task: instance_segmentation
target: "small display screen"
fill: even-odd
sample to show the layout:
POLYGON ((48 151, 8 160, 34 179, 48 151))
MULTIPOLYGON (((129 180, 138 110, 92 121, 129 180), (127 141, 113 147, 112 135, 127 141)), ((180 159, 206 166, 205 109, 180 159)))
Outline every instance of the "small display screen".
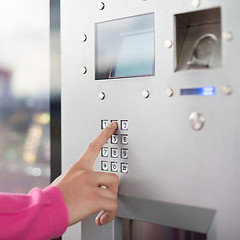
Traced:
POLYGON ((180 91, 180 95, 193 95, 210 96, 214 96, 215 94, 215 87, 213 86, 205 86, 207 87, 193 88, 181 89, 180 91))
POLYGON ((124 78, 131 77, 150 76, 155 74, 155 67, 154 20, 154 13, 129 17, 96 24, 95 47, 95 80, 109 79, 124 78))

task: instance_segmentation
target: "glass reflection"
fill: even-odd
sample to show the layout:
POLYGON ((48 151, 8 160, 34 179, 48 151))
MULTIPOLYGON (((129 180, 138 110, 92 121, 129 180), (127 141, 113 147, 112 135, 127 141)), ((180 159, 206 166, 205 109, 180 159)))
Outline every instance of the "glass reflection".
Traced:
POLYGON ((161 225, 144 222, 134 220, 130 219, 124 219, 122 220, 123 226, 123 240, 206 240, 207 238, 206 234, 199 233, 168 227, 161 226, 161 225))
POLYGON ((95 80, 129 77, 149 76, 154 74, 155 69, 154 40, 154 13, 147 14, 104 22, 96 24, 95 55, 96 60, 95 67, 95 80))
POLYGON ((0 3, 0 108, 0 192, 17 192, 26 193, 33 187, 44 187, 50 183, 50 130, 49 126, 50 122, 49 105, 49 1, 45 0, 1 0, 0 3))

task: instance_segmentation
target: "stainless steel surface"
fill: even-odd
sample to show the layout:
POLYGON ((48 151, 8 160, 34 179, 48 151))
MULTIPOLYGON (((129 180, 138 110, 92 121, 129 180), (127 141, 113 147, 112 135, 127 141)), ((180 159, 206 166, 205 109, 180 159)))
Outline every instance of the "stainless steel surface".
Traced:
MULTIPOLYGON (((199 228, 203 225, 208 240, 238 240, 240 233, 239 223, 240 181, 240 127, 239 123, 240 81, 236 80, 239 74, 240 38, 239 17, 240 1, 232 0, 203 0, 197 9, 192 6, 192 1, 184 0, 165 1, 161 0, 141 1, 137 0, 107 1, 104 11, 97 9, 98 1, 74 0, 61 0, 62 14, 62 117, 63 171, 75 161, 91 140, 101 130, 101 120, 129 120, 128 139, 128 173, 121 173, 121 164, 117 173, 120 179, 119 192, 121 196, 153 200, 177 205, 176 211, 167 211, 165 215, 159 214, 163 225, 168 226, 171 219, 172 227, 181 226, 181 229, 190 230, 190 223, 199 228), (154 75, 131 78, 95 80, 95 24, 154 12, 155 33, 154 58, 155 68, 154 75), (191 27, 196 25, 197 39, 204 34, 209 33, 213 34, 219 39, 213 67, 205 69, 187 69, 187 59, 183 69, 175 72, 176 55, 181 56, 188 30, 186 26, 190 20, 191 27), (216 86, 216 94, 212 96, 202 96, 198 95, 180 96, 180 89, 200 88, 206 86, 216 86), (201 131, 193 131, 189 124, 189 117, 192 112, 200 112, 207 121, 201 131), (201 211, 196 213, 190 222, 185 210, 192 206, 197 209, 209 209, 215 212, 213 218, 208 218, 207 228, 201 211), (233 32, 234 38, 230 41, 222 41, 221 32, 233 32), (227 84, 234 90, 231 95, 224 95, 221 88, 227 84), (168 39, 174 39, 172 48, 166 49, 163 43, 168 39), (152 95, 145 100, 140 94, 146 88, 152 95), (79 45, 79 40, 84 32, 88 37, 88 41, 79 45), (174 95, 168 98, 165 92, 168 87, 174 90, 174 95), (98 97, 98 92, 104 92, 107 97, 101 102, 98 97), (87 66, 88 70, 85 75, 79 70, 80 66, 87 66), (178 41, 177 49, 175 35, 182 36, 178 41), (201 33, 201 24, 206 25, 201 33), (176 16, 180 19, 176 23, 176 16)), ((80 226, 68 231, 64 239, 77 239, 88 240, 117 238, 116 234, 111 232, 114 222, 104 228, 95 227, 94 216, 82 222, 82 235, 80 235, 80 226)), ((154 209, 146 208, 143 200, 141 212, 154 216, 154 209)), ((134 206, 126 201, 122 204, 128 214, 134 206)), ((101 172, 101 156, 98 156, 94 169, 101 172)), ((108 158, 108 171, 111 172, 110 164, 113 158, 108 158)), ((116 147, 121 149, 121 142, 116 147)), ((192 47, 196 41, 192 41, 192 47)))

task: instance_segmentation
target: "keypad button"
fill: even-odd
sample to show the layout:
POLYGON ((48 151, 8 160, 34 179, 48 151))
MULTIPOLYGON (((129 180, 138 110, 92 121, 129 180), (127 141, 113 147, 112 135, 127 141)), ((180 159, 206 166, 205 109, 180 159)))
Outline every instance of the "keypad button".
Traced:
POLYGON ((124 159, 128 159, 128 149, 121 149, 121 158, 124 159))
POLYGON ((103 147, 101 150, 101 156, 104 157, 108 157, 108 148, 107 147, 103 147))
POLYGON ((111 143, 114 144, 118 144, 118 135, 117 134, 113 134, 111 138, 111 143))
POLYGON ((124 173, 128 173, 128 164, 126 163, 121 163, 121 172, 124 173))
POLYGON ((102 120, 101 123, 101 129, 102 129, 106 128, 108 124, 108 120, 102 120))
POLYGON ((116 162, 111 162, 111 171, 114 172, 118 172, 118 163, 116 162))
POLYGON ((112 148, 111 151, 111 157, 114 158, 118 158, 118 149, 116 148, 112 148))
POLYGON ((111 120, 111 122, 116 122, 117 123, 117 127, 116 130, 118 130, 118 121, 116 120, 111 120))
POLYGON ((102 161, 101 164, 101 170, 104 171, 108 171, 108 162, 106 161, 102 161))
POLYGON ((121 142, 123 145, 127 145, 128 143, 128 135, 126 134, 122 134, 121 137, 121 142))
POLYGON ((128 130, 128 120, 121 120, 121 129, 124 130, 128 130))

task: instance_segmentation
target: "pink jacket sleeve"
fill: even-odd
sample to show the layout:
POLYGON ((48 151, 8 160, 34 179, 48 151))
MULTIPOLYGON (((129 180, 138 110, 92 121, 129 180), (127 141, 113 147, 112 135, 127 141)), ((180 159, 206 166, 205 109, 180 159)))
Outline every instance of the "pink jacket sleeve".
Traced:
POLYGON ((0 194, 0 240, 46 240, 58 237, 62 235, 68 226, 68 213, 64 201, 60 192, 57 187, 51 186, 43 190, 35 188, 30 191, 28 195, 18 194, 0 194))

